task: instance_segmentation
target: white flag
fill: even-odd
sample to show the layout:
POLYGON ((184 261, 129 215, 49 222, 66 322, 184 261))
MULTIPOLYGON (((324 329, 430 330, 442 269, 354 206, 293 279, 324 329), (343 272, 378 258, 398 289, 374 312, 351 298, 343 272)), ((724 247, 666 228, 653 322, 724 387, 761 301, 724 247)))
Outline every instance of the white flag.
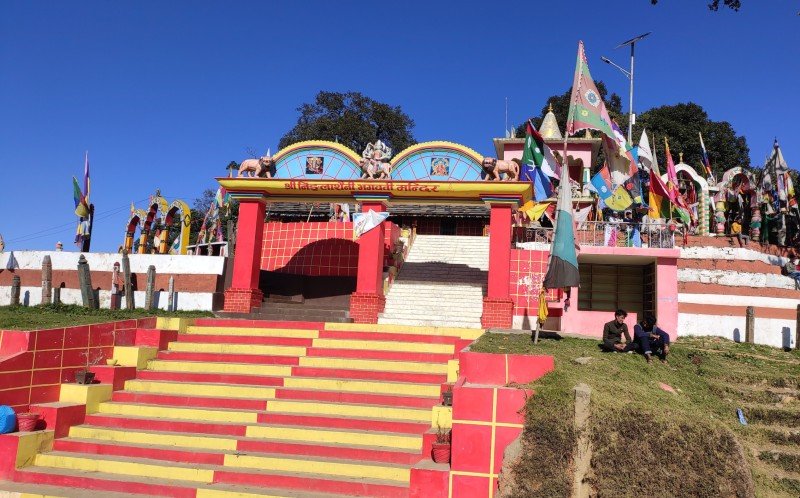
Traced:
POLYGON ((356 213, 353 217, 353 223, 354 239, 358 239, 360 236, 378 226, 389 217, 389 213, 386 212, 377 213, 370 209, 368 213, 356 213))
POLYGON ((654 161, 652 152, 650 146, 648 137, 645 130, 643 130, 639 144, 638 151, 638 155, 641 166, 646 170, 650 170, 654 161))

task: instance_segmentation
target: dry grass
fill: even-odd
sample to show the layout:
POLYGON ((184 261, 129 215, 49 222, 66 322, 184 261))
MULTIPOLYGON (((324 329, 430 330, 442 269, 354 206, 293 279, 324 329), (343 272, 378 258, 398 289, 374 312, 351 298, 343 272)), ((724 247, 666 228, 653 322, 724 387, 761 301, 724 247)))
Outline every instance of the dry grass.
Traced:
POLYGON ((599 496, 752 496, 755 482, 755 496, 796 496, 793 479, 782 480, 755 465, 757 458, 749 449, 769 440, 762 424, 797 424, 800 420, 796 406, 770 404, 780 400, 771 393, 757 394, 763 388, 793 388, 800 382, 800 354, 759 346, 739 344, 716 338, 685 338, 673 345, 668 365, 657 363, 648 365, 641 356, 599 352, 596 340, 567 338, 559 340, 547 339, 534 346, 528 336, 486 334, 473 347, 474 351, 549 354, 555 357, 556 371, 532 385, 537 394, 528 401, 523 444, 526 455, 515 470, 516 482, 524 487, 517 497, 568 496, 571 485, 570 466, 574 434, 570 433, 574 400, 571 389, 582 381, 591 387, 592 431, 593 453, 591 482, 599 496), (758 425, 741 426, 736 417, 736 408, 743 408, 749 421, 758 425), (587 356, 593 358, 588 365, 577 365, 572 359, 587 356), (667 392, 659 388, 660 383, 669 384, 677 393, 667 392))

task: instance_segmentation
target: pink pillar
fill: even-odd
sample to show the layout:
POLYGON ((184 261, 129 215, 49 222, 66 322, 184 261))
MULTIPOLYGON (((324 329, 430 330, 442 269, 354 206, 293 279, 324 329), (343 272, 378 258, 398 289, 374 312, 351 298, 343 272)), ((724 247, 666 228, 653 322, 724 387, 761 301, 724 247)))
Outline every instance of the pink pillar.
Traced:
MULTIPOLYGON (((356 290, 350 297, 350 316, 355 323, 377 323, 378 314, 384 310, 386 300, 383 291, 383 273, 385 228, 383 224, 367 232, 359 238, 358 267, 356 290)), ((362 212, 366 213, 370 210, 377 212, 382 212, 386 211, 385 201, 370 200, 362 202, 362 212)))
POLYGON ((241 198, 237 228, 237 240, 235 250, 231 287, 225 290, 225 297, 224 312, 250 313, 254 307, 260 307, 263 297, 263 293, 259 288, 259 279, 265 215, 265 201, 263 197, 256 198, 241 198))
POLYGON ((513 303, 510 298, 509 292, 510 280, 510 264, 512 233, 512 209, 516 204, 506 202, 502 203, 491 204, 490 219, 490 246, 489 257, 488 290, 483 302, 483 314, 481 318, 481 323, 483 327, 511 328, 513 319, 513 303))
POLYGON ((673 341, 678 335, 678 322, 679 314, 678 291, 677 264, 677 258, 667 257, 660 257, 657 259, 656 274, 656 315, 659 327, 668 333, 673 341))

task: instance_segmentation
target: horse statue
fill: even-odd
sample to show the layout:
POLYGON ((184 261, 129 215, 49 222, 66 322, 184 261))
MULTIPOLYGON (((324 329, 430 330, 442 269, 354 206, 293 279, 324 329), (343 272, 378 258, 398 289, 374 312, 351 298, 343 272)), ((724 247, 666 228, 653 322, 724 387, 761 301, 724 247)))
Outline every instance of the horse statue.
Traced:
POLYGON ((491 157, 484 157, 482 161, 481 166, 486 175, 484 179, 487 181, 501 181, 501 172, 506 174, 505 181, 517 181, 519 178, 519 174, 521 163, 520 159, 513 159, 509 161, 496 159, 491 157))
POLYGON ((253 158, 242 161, 239 167, 237 177, 252 177, 271 178, 273 168, 275 163, 268 151, 267 155, 261 157, 257 159, 253 158))
POLYGON ((382 141, 378 140, 373 144, 369 143, 366 147, 362 154, 362 158, 359 163, 363 173, 361 179, 389 179, 391 174, 391 164, 387 161, 391 156, 391 148, 385 145, 382 141))

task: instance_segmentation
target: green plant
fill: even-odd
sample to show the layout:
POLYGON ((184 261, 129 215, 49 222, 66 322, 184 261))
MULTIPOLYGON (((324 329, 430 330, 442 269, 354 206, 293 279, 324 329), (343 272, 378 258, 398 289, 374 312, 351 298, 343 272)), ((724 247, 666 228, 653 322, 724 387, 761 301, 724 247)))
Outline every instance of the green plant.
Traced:
POLYGON ((451 429, 443 427, 437 423, 436 443, 441 444, 451 444, 451 429))

